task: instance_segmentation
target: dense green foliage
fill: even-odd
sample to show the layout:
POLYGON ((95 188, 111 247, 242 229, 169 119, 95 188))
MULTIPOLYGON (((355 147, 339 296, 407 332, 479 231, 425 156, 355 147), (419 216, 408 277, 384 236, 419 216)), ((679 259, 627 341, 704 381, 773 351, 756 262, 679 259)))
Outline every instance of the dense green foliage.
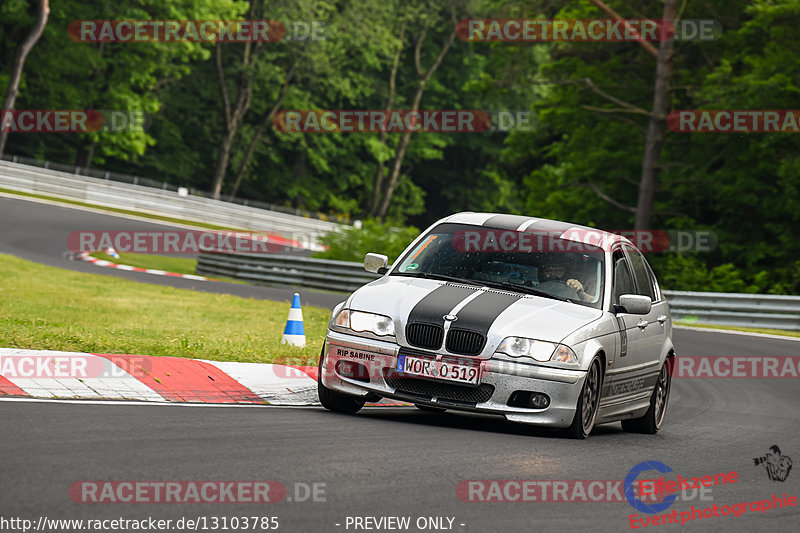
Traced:
MULTIPOLYGON (((311 210, 342 212, 357 218, 374 215, 376 175, 395 161, 403 135, 371 133, 300 134, 261 127, 277 102, 279 109, 385 109, 389 103, 393 64, 397 61, 392 109, 410 109, 420 84, 415 48, 423 71, 430 67, 453 31, 453 18, 608 18, 592 1, 519 0, 288 0, 155 0, 107 2, 54 1, 46 31, 27 59, 16 109, 123 109, 147 111, 154 116, 148 132, 71 135, 10 134, 8 153, 101 167, 210 191, 225 129, 214 45, 193 43, 79 43, 68 38, 67 27, 75 19, 226 19, 247 17, 252 7, 267 18, 289 21, 325 21, 324 41, 282 41, 260 48, 245 65, 243 44, 226 44, 220 49, 225 86, 233 101, 245 79, 252 96, 232 141, 221 193, 229 195, 244 164, 239 196, 311 210), (254 138, 252 159, 246 155, 254 138)), ((531 111, 534 130, 472 134, 423 133, 412 135, 384 221, 424 226, 441 216, 463 210, 507 212, 547 217, 616 230, 632 228, 645 142, 646 114, 630 111, 652 109, 656 59, 635 42, 480 43, 455 39, 424 87, 420 108, 531 111)), ((715 232, 721 245, 711 253, 650 255, 650 261, 668 289, 800 293, 800 144, 800 136, 787 133, 714 134, 666 132, 651 227, 659 229, 705 229, 715 232)), ((717 40, 675 43, 668 109, 796 109, 800 87, 800 56, 797 52, 800 0, 689 0, 678 2, 683 19, 717 19, 725 30, 717 40)), ((363 229, 328 237, 329 257, 359 260, 365 251, 383 252, 393 258, 414 230, 387 231, 388 226, 368 220, 363 229)), ((0 4, 0 89, 5 87, 14 50, 33 23, 33 1, 7 0, 0 4)), ((609 0, 605 2, 624 17, 661 19, 662 1, 609 0)))
POLYGON ((363 222, 363 227, 359 229, 353 228, 338 232, 333 232, 321 237, 320 242, 329 248, 327 251, 315 253, 315 257, 329 259, 360 262, 364 260, 364 255, 369 252, 379 253, 388 256, 390 265, 401 253, 419 234, 419 230, 414 227, 405 227, 399 228, 390 223, 383 223, 374 219, 368 219, 363 222))

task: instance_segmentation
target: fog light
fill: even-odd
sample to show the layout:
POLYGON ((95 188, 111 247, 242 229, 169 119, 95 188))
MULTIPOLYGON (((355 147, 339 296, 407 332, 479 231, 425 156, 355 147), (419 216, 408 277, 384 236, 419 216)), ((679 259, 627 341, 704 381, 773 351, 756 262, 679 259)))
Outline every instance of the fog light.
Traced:
POLYGON ((358 363, 344 360, 341 360, 337 362, 335 369, 340 376, 364 382, 370 382, 369 371, 365 366, 358 363))
POLYGON ((550 402, 549 398, 546 394, 540 393, 532 393, 529 403, 532 408, 542 409, 548 407, 550 402))

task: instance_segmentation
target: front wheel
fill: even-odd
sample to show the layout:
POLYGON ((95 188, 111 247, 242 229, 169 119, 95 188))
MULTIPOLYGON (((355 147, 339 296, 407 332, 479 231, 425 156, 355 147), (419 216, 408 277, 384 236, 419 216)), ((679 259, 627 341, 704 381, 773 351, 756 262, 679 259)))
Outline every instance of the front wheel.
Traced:
POLYGON ((652 395, 649 409, 643 417, 635 419, 624 420, 621 422, 623 431, 629 432, 647 434, 653 434, 657 433, 663 424, 668 403, 671 386, 671 372, 672 358, 668 358, 662 367, 655 387, 652 395))
POLYGON ((567 435, 573 438, 579 439, 583 439, 587 438, 593 429, 598 409, 601 389, 602 385, 602 373, 600 367, 600 360, 595 358, 590 365, 576 408, 575 415, 571 425, 566 431, 567 435))
POLYGON ((334 412, 346 414, 354 414, 360 410, 366 402, 366 399, 335 391, 324 386, 322 382, 322 378, 324 371, 323 365, 324 361, 324 345, 320 358, 318 377, 318 393, 321 404, 326 409, 334 412))

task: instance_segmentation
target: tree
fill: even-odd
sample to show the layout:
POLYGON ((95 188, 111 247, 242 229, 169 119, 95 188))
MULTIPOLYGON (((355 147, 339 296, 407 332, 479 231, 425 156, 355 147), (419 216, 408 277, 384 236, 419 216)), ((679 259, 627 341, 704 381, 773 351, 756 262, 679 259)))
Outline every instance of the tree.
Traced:
MULTIPOLYGON (((50 11, 49 4, 49 0, 39 0, 36 19, 34 24, 28 36, 19 46, 16 52, 13 60, 11 73, 6 90, 2 108, 0 110, 8 112, 14 109, 25 61, 29 53, 41 36, 47 23, 50 11)), ((8 133, 9 132, 0 127, 0 156, 3 155, 8 133)))
MULTIPOLYGON (((422 26, 414 47, 414 66, 417 77, 410 112, 417 112, 427 85, 433 75, 437 70, 453 44, 456 34, 456 27, 457 21, 455 8, 452 4, 449 9, 451 28, 434 59, 427 69, 423 68, 421 59, 423 46, 426 39, 429 25, 433 18, 433 24, 440 22, 439 13, 422 11, 420 18, 422 26)), ((383 161, 379 162, 379 166, 374 185, 372 215, 382 218, 386 217, 394 193, 398 185, 402 167, 413 132, 408 131, 401 135, 391 166, 391 171, 387 181, 384 185, 383 161)), ((391 72, 389 87, 389 97, 387 101, 387 110, 391 108, 394 97, 396 82, 397 65, 401 55, 405 35, 406 21, 402 20, 400 32, 400 46, 396 53, 391 72)), ((385 142, 387 136, 382 133, 381 142, 385 142)))

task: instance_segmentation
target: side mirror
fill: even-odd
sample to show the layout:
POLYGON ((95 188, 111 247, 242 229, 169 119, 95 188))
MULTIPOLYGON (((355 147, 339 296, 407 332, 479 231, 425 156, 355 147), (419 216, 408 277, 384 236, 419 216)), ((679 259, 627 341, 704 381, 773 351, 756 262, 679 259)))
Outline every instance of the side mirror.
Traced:
POLYGON ((624 312, 632 314, 641 315, 647 314, 651 311, 652 303, 650 297, 641 295, 627 294, 619 296, 619 308, 624 312))
POLYGON ((383 274, 388 271, 388 257, 384 255, 372 253, 367 253, 364 259, 364 267, 366 271, 379 274, 383 274))

